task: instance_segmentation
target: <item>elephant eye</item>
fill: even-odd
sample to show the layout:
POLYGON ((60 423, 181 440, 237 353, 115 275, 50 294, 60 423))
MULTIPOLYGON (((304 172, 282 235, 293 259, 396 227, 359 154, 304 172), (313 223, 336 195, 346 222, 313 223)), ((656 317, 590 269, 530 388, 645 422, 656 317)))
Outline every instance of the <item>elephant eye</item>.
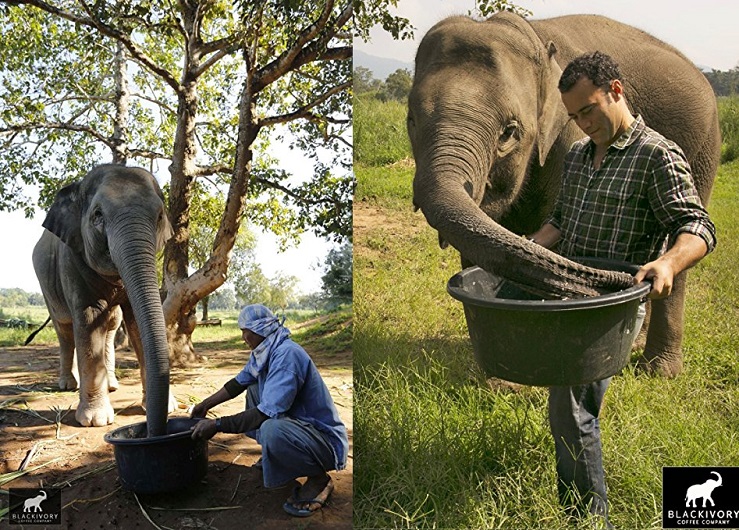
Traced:
POLYGON ((104 223, 104 218, 101 210, 97 209, 95 209, 92 214, 90 218, 92 225, 96 227, 96 228, 100 228, 104 223))
POLYGON ((500 136, 500 141, 501 143, 509 141, 513 138, 518 139, 519 137, 519 127, 517 122, 513 121, 506 126, 500 136))
POLYGON ((504 128, 500 135, 497 147, 498 155, 503 156, 507 155, 517 144, 517 141, 520 140, 520 128, 518 122, 512 121, 504 128))

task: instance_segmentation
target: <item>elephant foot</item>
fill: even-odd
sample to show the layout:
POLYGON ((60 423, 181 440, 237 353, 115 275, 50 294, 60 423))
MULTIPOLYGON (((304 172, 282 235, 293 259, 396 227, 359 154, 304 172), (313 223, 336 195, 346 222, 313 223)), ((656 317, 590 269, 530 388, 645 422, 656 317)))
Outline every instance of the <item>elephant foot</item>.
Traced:
POLYGON ((72 373, 64 375, 60 375, 58 385, 61 390, 78 390, 78 381, 72 373))
POLYGON ((77 408, 75 415, 75 419, 84 427, 94 427, 112 424, 114 420, 114 411, 109 402, 99 405, 85 404, 81 403, 77 408))
POLYGON ((636 367, 637 373, 643 373, 654 376, 659 376, 670 379, 676 377, 682 372, 683 366, 682 354, 664 355, 657 355, 651 356, 646 353, 637 360, 636 367))

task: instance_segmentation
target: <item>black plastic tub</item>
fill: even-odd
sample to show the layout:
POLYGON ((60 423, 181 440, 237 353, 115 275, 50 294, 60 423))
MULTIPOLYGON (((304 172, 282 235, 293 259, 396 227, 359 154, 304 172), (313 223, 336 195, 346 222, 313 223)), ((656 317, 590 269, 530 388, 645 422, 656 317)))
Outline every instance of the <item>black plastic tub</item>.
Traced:
POLYGON ((122 427, 105 434, 104 440, 114 446, 114 453, 120 481, 125 489, 144 494, 164 493, 183 489, 201 480, 206 474, 208 462, 208 440, 195 440, 191 438, 190 428, 200 420, 187 418, 170 418, 167 423, 167 434, 148 438, 146 422, 137 423, 122 427))
MULTIPOLYGON (((636 328, 638 307, 650 290, 650 283, 643 282, 625 290, 599 296, 566 300, 543 300, 478 267, 472 267, 459 272, 448 281, 447 289, 450 295, 463 303, 468 328, 476 360, 487 375, 522 384, 538 386, 568 386, 588 383, 618 374, 628 363, 633 342, 638 332, 636 328)), ((591 258, 576 258, 580 263, 597 268, 635 273, 638 267, 622 262, 591 258)))

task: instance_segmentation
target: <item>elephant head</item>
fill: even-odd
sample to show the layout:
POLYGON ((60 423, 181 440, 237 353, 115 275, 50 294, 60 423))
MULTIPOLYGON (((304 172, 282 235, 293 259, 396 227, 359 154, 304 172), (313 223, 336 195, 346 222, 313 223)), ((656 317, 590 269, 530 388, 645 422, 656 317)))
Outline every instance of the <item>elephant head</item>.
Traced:
POLYGON ((100 279, 94 281, 112 284, 122 281, 140 334, 146 372, 146 415, 150 436, 165 434, 169 391, 169 363, 167 339, 156 270, 156 254, 173 232, 167 216, 162 192, 153 176, 143 169, 112 165, 102 165, 91 170, 83 180, 71 184, 60 190, 42 225, 62 240, 94 273, 100 279))
POLYGON ((487 22, 475 23, 464 17, 452 17, 437 24, 424 37, 417 52, 415 78, 409 98, 408 131, 416 164, 413 186, 415 207, 421 209, 430 225, 438 231, 442 247, 449 243, 461 252, 463 258, 512 281, 544 297, 575 297, 622 289, 634 284, 629 275, 584 267, 524 239, 503 226, 526 234, 538 229, 544 214, 542 208, 552 207, 559 185, 551 179, 560 177, 564 143, 568 147, 580 134, 569 121, 556 86, 562 70, 555 60, 556 45, 543 43, 526 21, 513 15, 502 12, 487 22), (506 223, 508 218, 519 219, 514 224, 506 223))

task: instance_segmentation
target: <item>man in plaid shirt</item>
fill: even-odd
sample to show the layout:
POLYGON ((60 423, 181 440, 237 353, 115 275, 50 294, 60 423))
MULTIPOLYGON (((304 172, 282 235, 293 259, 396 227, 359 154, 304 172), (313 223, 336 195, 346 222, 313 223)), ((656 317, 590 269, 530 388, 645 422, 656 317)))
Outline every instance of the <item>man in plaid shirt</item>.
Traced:
MULTIPOLYGON (((697 194, 685 156, 677 145, 646 126, 641 117, 632 115, 627 105, 618 65, 607 55, 595 52, 575 58, 564 70, 559 83, 562 100, 570 117, 587 136, 573 145, 565 160, 562 188, 552 216, 530 239, 548 248, 560 243, 560 254, 568 256, 591 256, 643 264, 635 276, 635 284, 647 278, 652 281, 651 299, 669 296, 676 275, 694 265, 714 248, 716 243, 715 228, 697 194)), ((550 387, 549 420, 555 443, 560 501, 567 506, 573 505, 580 513, 588 511, 603 518, 607 528, 612 528, 609 521, 598 417, 604 395, 609 379, 574 387, 550 387)))

